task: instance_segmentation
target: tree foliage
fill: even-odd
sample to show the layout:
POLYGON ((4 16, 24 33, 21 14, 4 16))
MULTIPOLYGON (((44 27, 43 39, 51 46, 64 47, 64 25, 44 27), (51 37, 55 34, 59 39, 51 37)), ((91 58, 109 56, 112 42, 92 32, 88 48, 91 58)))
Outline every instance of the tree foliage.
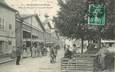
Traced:
POLYGON ((106 24, 109 24, 113 26, 114 25, 112 25, 114 22, 113 18, 114 19, 113 13, 114 15, 114 9, 112 9, 112 7, 114 8, 114 5, 115 1, 113 0, 68 0, 65 4, 62 0, 58 0, 60 7, 60 11, 58 12, 58 16, 56 17, 54 17, 55 26, 58 31, 60 34, 69 38, 82 38, 89 39, 87 38, 93 39, 97 37, 98 37, 98 31, 101 31, 101 37, 106 38, 113 38, 111 37, 110 37, 109 33, 111 33, 113 36, 113 32, 112 31, 108 32, 110 31, 108 30, 113 30, 113 27, 112 28, 110 27, 107 29, 106 30, 107 25, 103 26, 93 26, 95 28, 91 29, 90 29, 92 26, 87 24, 88 10, 88 5, 92 3, 99 3, 97 4, 103 3, 106 7, 106 24))

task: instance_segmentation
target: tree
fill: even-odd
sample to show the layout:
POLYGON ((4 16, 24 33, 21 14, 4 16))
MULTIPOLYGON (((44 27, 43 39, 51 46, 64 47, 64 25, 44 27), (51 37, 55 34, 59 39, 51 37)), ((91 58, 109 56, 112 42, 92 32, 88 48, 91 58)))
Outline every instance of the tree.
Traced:
POLYGON ((92 25, 88 25, 87 22, 87 18, 89 15, 88 8, 89 4, 104 4, 106 8, 106 23, 108 23, 112 24, 113 18, 113 13, 114 13, 112 9, 112 6, 113 8, 115 2, 113 1, 115 0, 70 0, 65 3, 61 0, 58 0, 60 7, 60 11, 58 12, 58 16, 56 17, 54 17, 55 26, 60 34, 69 38, 73 38, 77 39, 80 38, 82 39, 82 43, 83 43, 83 39, 90 39, 88 38, 94 39, 100 37, 96 34, 99 33, 98 31, 102 32, 100 33, 102 34, 99 36, 103 37, 102 35, 104 35, 104 32, 105 31, 104 27, 105 26, 95 26, 91 29, 88 28, 92 27, 92 25), (104 30, 103 32, 102 30, 103 30, 104 30))
POLYGON ((86 7, 85 6, 87 5, 83 5, 86 3, 84 1, 80 0, 70 0, 72 1, 68 1, 67 4, 62 3, 64 2, 59 2, 60 6, 61 6, 60 11, 58 14, 58 16, 59 17, 55 18, 55 21, 56 25, 55 25, 57 29, 58 29, 61 34, 61 35, 71 38, 69 37, 73 38, 77 38, 81 37, 80 32, 81 34, 81 30, 80 26, 81 28, 80 22, 83 18, 85 13, 86 7))

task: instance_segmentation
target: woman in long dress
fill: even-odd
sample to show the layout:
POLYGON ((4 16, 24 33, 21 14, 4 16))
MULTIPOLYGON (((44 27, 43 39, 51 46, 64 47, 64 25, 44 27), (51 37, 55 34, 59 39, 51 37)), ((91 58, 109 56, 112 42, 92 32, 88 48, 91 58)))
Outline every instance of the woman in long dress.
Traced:
POLYGON ((36 55, 36 49, 33 45, 32 50, 32 57, 35 57, 36 55))

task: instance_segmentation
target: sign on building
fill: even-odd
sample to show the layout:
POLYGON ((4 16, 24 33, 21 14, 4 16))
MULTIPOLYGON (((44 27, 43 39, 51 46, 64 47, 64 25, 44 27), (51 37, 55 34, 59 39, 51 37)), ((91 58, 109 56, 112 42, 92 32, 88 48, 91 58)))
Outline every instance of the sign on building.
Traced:
POLYGON ((93 25, 105 25, 105 6, 102 4, 90 4, 89 7, 89 11, 88 24, 93 25))

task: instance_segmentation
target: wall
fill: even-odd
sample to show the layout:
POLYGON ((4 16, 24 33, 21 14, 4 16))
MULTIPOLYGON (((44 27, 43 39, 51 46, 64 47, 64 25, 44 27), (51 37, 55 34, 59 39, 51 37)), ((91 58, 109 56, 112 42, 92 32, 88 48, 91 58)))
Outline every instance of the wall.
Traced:
POLYGON ((10 53, 12 51, 12 49, 16 44, 15 44, 15 12, 11 11, 10 9, 7 9, 7 8, 0 5, 0 17, 2 20, 5 20, 3 22, 4 23, 4 29, 0 30, 0 39, 1 41, 4 41, 4 48, 2 49, 3 50, 3 53, 10 53), (10 24, 10 27, 9 27, 10 24), (10 28, 11 28, 11 29, 10 28))

